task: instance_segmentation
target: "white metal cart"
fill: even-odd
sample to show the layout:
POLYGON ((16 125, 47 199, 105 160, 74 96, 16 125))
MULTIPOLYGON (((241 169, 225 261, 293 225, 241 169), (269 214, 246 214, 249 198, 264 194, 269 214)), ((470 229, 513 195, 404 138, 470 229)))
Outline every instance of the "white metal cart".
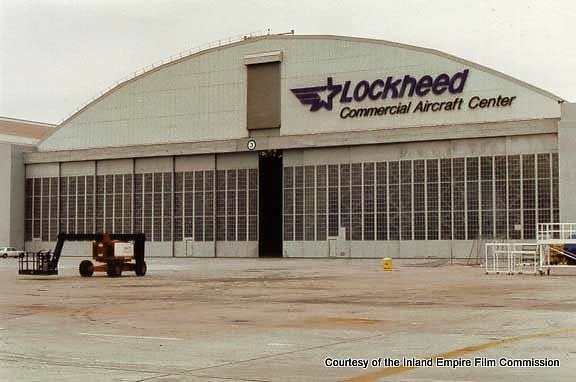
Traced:
POLYGON ((509 274, 538 273, 539 257, 538 244, 525 242, 495 242, 495 243, 485 243, 485 258, 484 267, 487 274, 493 273, 498 274, 502 273, 509 274))

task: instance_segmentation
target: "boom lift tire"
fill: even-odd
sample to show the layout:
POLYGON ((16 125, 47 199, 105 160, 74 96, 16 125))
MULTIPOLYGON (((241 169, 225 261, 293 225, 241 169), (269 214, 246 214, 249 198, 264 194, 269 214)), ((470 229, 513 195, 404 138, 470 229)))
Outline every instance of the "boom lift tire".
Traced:
POLYGON ((120 277, 122 273, 123 267, 123 266, 122 262, 112 261, 107 264, 107 275, 110 277, 120 277))
POLYGON ((80 263, 79 268, 79 272, 82 277, 90 277, 93 275, 94 271, 94 264, 89 260, 84 260, 80 263))
POLYGON ((115 271, 113 262, 109 262, 107 263, 106 272, 108 277, 115 277, 115 271))
POLYGON ((146 262, 142 261, 141 263, 136 263, 135 270, 135 274, 140 277, 145 276, 147 270, 147 266, 146 262))

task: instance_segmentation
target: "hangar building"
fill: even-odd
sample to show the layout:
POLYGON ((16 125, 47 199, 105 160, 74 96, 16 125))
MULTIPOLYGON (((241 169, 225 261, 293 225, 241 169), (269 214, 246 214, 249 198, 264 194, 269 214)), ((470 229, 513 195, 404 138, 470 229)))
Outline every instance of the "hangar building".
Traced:
POLYGON ((569 196, 576 194, 576 180, 571 169, 576 141, 576 106, 550 93, 480 65, 438 51, 384 41, 336 36, 267 35, 243 40, 191 54, 148 71, 113 88, 65 120, 25 158, 25 244, 28 251, 53 247, 57 232, 144 232, 147 237, 147 253, 154 256, 236 257, 468 257, 481 241, 496 239, 532 240, 539 222, 576 221, 576 205, 569 196))

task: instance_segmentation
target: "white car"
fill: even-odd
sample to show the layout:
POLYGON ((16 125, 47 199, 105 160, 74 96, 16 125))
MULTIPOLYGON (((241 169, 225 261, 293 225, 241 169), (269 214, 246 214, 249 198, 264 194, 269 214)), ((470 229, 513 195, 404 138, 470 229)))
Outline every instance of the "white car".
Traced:
POLYGON ((11 257, 17 258, 20 254, 24 254, 24 251, 19 251, 12 247, 0 247, 0 257, 4 258, 11 257))

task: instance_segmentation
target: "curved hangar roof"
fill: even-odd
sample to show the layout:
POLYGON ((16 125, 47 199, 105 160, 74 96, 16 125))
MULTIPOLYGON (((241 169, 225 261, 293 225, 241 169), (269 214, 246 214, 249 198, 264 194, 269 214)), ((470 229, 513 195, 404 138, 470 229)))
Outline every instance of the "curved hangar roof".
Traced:
POLYGON ((40 151, 57 151, 119 146, 146 145, 242 139, 248 137, 246 110, 247 66, 263 57, 265 61, 281 61, 280 80, 280 135, 285 136, 405 128, 411 127, 559 118, 561 99, 552 94, 485 67, 437 51, 378 40, 332 36, 300 36, 270 35, 245 40, 194 54, 158 67, 115 87, 71 116, 37 146, 40 151))

